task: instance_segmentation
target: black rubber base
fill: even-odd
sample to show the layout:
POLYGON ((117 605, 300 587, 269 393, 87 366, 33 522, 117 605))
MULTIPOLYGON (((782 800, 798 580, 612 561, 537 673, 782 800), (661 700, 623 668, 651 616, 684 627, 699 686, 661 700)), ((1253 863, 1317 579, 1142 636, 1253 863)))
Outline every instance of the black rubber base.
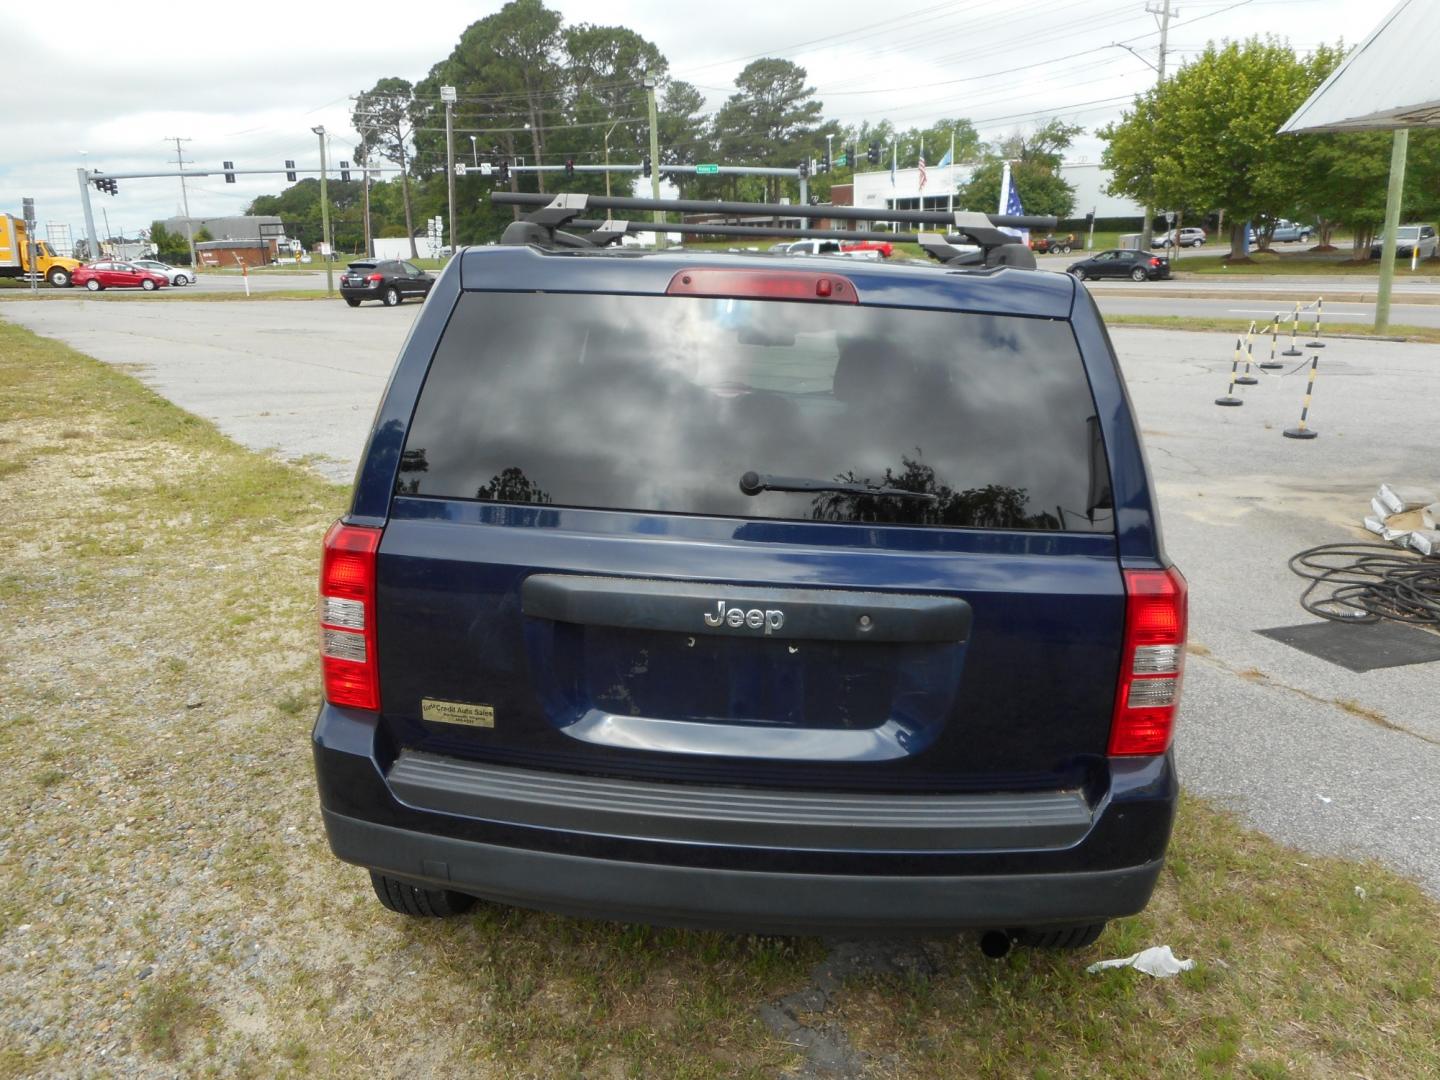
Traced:
POLYGON ((1324 342, 1316 341, 1311 341, 1306 343, 1306 348, 1310 348, 1313 349, 1326 347, 1324 342))
POLYGON ((1415 664, 1440 662, 1440 638, 1419 628, 1383 619, 1373 624, 1347 623, 1330 620, 1322 622, 1259 630, 1259 634, 1355 672, 1415 664))
POLYGON ((1227 396, 1215 399, 1215 404, 1221 406, 1240 406, 1244 404, 1243 400, 1232 396, 1227 396))
POLYGON ((1286 438, 1306 440, 1317 438, 1319 433, 1314 430, 1308 428, 1302 429, 1300 428, 1284 429, 1283 434, 1286 438))
POLYGON ((1257 385, 1259 381, 1258 379, 1252 376, 1241 376, 1235 379, 1236 385, 1257 385))
POLYGON ((1296 349, 1288 349, 1283 351, 1280 355, 1287 356, 1303 356, 1303 351, 1296 349))
POLYGON ((1266 361, 1256 365, 1263 370, 1273 370, 1282 369, 1285 365, 1279 362, 1266 361))

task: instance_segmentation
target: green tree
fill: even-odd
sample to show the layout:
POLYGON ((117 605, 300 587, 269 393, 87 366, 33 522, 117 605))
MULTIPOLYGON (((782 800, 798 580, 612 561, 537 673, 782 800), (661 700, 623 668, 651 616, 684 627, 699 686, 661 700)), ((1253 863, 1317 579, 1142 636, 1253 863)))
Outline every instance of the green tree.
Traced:
POLYGON ((199 229, 194 232, 193 238, 196 243, 207 242, 212 241, 214 238, 208 228, 202 225, 199 229))
POLYGON ((376 153, 399 166, 405 217, 406 234, 409 238, 412 259, 418 257, 414 239, 414 227, 409 184, 411 155, 409 144, 423 109, 418 105, 413 85, 405 79, 393 77, 379 79, 372 89, 360 96, 352 113, 352 123, 360 135, 360 145, 367 161, 376 153))
POLYGON ((1083 131, 1081 127, 1064 123, 1058 119, 1051 119, 1026 132, 1017 131, 985 147, 983 160, 956 198, 966 207, 988 213, 999 204, 1004 162, 1010 160, 1013 180, 1026 214, 1069 216, 1074 209, 1074 189, 1061 178, 1058 172, 1064 152, 1083 131))
MULTIPOLYGON (((728 98, 715 117, 715 133, 718 149, 727 160, 778 167, 795 166, 815 149, 815 137, 822 113, 822 103, 815 99, 815 89, 806 85, 807 73, 804 68, 781 58, 763 58, 750 62, 734 80, 738 92, 728 98)), ((778 196, 778 177, 767 177, 765 185, 766 198, 772 202, 778 196)))
POLYGON ((169 231, 162 222, 157 220, 152 223, 149 230, 149 241, 157 248, 157 258, 168 263, 183 260, 188 261, 188 244, 185 236, 169 231))
MULTIPOLYGON (((1316 220, 1321 248, 1328 248, 1336 226, 1351 230, 1354 260, 1368 260, 1370 248, 1383 223, 1392 145, 1391 131, 1337 134, 1316 134, 1293 136, 1304 156, 1310 175, 1298 198, 1299 215, 1316 220)), ((1440 131, 1416 129, 1410 132, 1401 214, 1402 221, 1431 220, 1440 215, 1440 131)))
POLYGON ((1274 133, 1339 60, 1339 51, 1325 46, 1302 58, 1285 42, 1253 37, 1242 42, 1210 43, 1200 56, 1182 66, 1173 78, 1141 95, 1120 121, 1099 132, 1108 142, 1101 161, 1115 176, 1108 190, 1153 205, 1209 211, 1223 210, 1231 221, 1231 259, 1243 258, 1247 224, 1294 214, 1308 179, 1304 149, 1298 141, 1282 139, 1274 133))

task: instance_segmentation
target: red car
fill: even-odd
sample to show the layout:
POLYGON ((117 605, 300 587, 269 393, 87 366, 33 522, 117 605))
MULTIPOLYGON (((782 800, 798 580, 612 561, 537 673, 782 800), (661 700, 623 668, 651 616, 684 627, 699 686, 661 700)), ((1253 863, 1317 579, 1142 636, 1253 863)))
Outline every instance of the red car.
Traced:
POLYGON ((888 259, 893 255, 893 245, 887 241, 855 241, 841 243, 841 251, 875 250, 879 252, 881 257, 888 259))
POLYGON ((129 263, 108 261, 80 266, 74 271, 71 280, 73 286, 83 286, 93 292, 112 287, 124 288, 135 287, 150 291, 169 285, 168 279, 164 274, 144 269, 129 263))

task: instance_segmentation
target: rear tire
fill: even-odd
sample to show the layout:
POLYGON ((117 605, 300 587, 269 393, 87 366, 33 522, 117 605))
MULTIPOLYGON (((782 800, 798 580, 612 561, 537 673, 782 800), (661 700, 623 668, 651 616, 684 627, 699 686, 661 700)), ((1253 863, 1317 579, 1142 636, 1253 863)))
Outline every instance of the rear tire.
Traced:
POLYGON ((99 280, 94 278, 92 278, 86 282, 86 289, 94 293, 100 291, 103 287, 99 280))
POLYGON ((1132 272, 1130 276, 1135 282, 1144 282, 1147 278, 1147 273, 1141 268, 1137 267, 1132 272))
POLYGON ((460 914, 470 909, 477 902, 475 897, 449 890, 431 890, 410 884, 371 870, 370 877, 376 895, 382 905, 390 911, 414 917, 441 918, 460 914))
POLYGON ((1092 945, 1100 937, 1107 925, 1106 921, 1097 923, 1052 927, 1022 928, 1013 932, 1014 939, 1017 944, 1030 948, 1070 950, 1078 950, 1092 945))
POLYGON ((402 298, 398 290, 393 286, 385 290, 383 297, 384 306, 398 306, 401 302, 402 298))
POLYGON ((352 297, 348 297, 344 299, 348 306, 354 308, 359 306, 361 301, 357 298, 352 297))

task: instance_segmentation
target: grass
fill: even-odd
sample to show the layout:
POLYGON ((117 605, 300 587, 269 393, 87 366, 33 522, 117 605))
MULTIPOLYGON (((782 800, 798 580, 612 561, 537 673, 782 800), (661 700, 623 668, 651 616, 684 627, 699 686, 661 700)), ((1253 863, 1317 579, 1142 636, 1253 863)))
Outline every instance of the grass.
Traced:
MULTIPOLYGON (((1203 275, 1321 276, 1349 276, 1378 278, 1379 260, 1354 261, 1351 250, 1347 247, 1337 252, 1315 254, 1306 249, 1290 250, 1278 249, 1267 252, 1253 252, 1249 262, 1228 263, 1225 255, 1185 255, 1175 264, 1176 270, 1203 275)), ((1409 258, 1396 258, 1395 275, 1398 280, 1408 277, 1424 278, 1440 274, 1440 258, 1421 259, 1415 271, 1411 271, 1409 258)))
MULTIPOLYGON (((149 294, 139 290, 106 290, 97 294, 72 290, 42 290, 35 299, 43 301, 116 302, 162 302, 187 301, 210 302, 245 302, 255 300, 315 300, 338 297, 338 291, 331 297, 322 289, 289 289, 255 290, 248 296, 242 291, 204 292, 187 289, 164 289, 149 294)), ((22 294, 0 295, 0 303, 26 301, 32 299, 29 293, 22 294)))
POLYGON ((883 947, 916 963, 853 966, 837 976, 816 973, 836 952, 817 938, 763 938, 609 925, 487 905, 452 922, 410 922, 380 910, 362 873, 332 859, 319 826, 306 733, 317 697, 312 620, 318 538, 344 502, 344 491, 303 470, 242 449, 114 369, 0 321, 0 455, 14 464, 1 521, 0 753, 19 782, 0 787, 0 933, 7 945, 0 971, 1 1077, 69 1073, 348 1077, 373 1070, 431 1075, 770 1077, 797 1064, 797 1049, 766 1028, 760 1007, 803 990, 817 1013, 802 1018, 837 1032, 883 1076, 1196 1077, 1422 1076, 1440 1073, 1440 908, 1414 885, 1377 866, 1311 856, 1275 844, 1198 799, 1183 799, 1167 867, 1148 911, 1117 923, 1084 954, 1020 953, 989 963, 964 936, 883 947), (1194 972, 1162 982, 1124 971, 1086 975, 1087 963, 1162 942, 1199 961, 1194 972))
MULTIPOLYGON (((1219 317, 1128 314, 1108 314, 1103 318, 1107 325, 1202 331, 1222 331, 1239 334, 1245 333, 1250 325, 1250 320, 1219 317)), ((1414 342, 1440 343, 1440 327, 1431 327, 1400 324, 1390 326, 1382 336, 1414 342)), ((1337 323, 1326 321, 1323 331, 1326 337, 1360 336, 1365 337, 1375 336, 1373 324, 1337 323)))

